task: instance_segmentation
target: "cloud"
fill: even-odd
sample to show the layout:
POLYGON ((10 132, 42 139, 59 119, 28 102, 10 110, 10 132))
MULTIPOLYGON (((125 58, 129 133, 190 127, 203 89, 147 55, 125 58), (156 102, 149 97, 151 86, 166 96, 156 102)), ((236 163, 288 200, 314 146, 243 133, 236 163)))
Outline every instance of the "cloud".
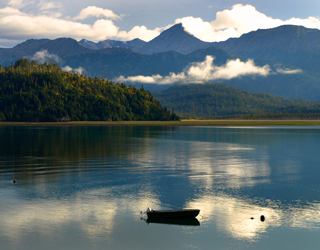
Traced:
MULTIPOLYGON (((37 6, 42 10, 41 15, 33 15, 23 12, 16 8, 11 7, 7 7, 0 9, 0 40, 13 41, 16 45, 16 41, 23 41, 31 38, 40 39, 45 37, 51 39, 55 39, 61 37, 70 37, 77 40, 86 39, 94 41, 99 41, 108 39, 131 40, 135 38, 139 38, 143 40, 148 41, 160 34, 161 28, 156 28, 153 30, 149 30, 144 26, 135 26, 129 31, 119 31, 119 27, 114 24, 112 20, 106 19, 97 19, 92 25, 79 22, 72 20, 66 20, 61 18, 61 13, 56 13, 49 11, 49 9, 63 7, 58 3, 44 2, 37 6)), ((77 15, 83 17, 93 14, 89 12, 82 14, 77 15)), ((106 10, 107 9, 102 9, 107 16, 106 10)), ((111 11, 109 15, 110 19, 112 16, 111 11)), ((114 18, 118 17, 116 14, 114 18)))
POLYGON ((78 16, 75 17, 74 20, 81 20, 85 19, 89 17, 104 17, 112 19, 121 19, 121 17, 115 14, 112 10, 100 8, 95 6, 89 6, 88 8, 82 9, 78 16))
POLYGON ((282 25, 286 25, 290 24, 295 25, 301 25, 310 28, 316 28, 320 29, 320 19, 315 17, 310 17, 306 19, 295 18, 287 19, 289 20, 274 19, 256 10, 256 8, 250 5, 235 4, 231 9, 227 9, 216 13, 216 19, 210 22, 204 21, 199 17, 196 18, 191 16, 176 19, 174 23, 182 23, 184 27, 196 37, 204 41, 210 42, 223 41, 233 37, 240 37, 242 34, 259 29, 263 29, 274 28, 282 25))
POLYGON ((290 69, 284 68, 285 69, 281 68, 277 68, 276 70, 278 73, 285 74, 295 74, 300 73, 303 71, 300 69, 296 69, 292 70, 294 69, 290 69))
POLYGON ((59 9, 63 7, 63 4, 59 2, 46 2, 41 0, 39 4, 38 5, 39 9, 43 11, 48 10, 55 9, 59 9))
POLYGON ((276 69, 276 72, 272 72, 269 65, 265 65, 261 67, 255 65, 253 60, 249 60, 245 62, 240 61, 240 59, 230 60, 224 65, 220 66, 216 66, 213 62, 214 61, 214 57, 208 55, 203 62, 198 62, 194 63, 187 67, 181 72, 177 74, 172 72, 167 76, 162 76, 158 74, 157 75, 147 76, 137 75, 139 76, 129 76, 127 77, 121 76, 116 79, 116 81, 121 82, 135 82, 153 84, 171 84, 179 82, 180 83, 202 83, 210 81, 219 80, 228 80, 244 76, 253 75, 266 77, 270 74, 295 74, 303 72, 301 69, 294 69, 280 68, 276 69))
POLYGON ((202 83, 207 81, 211 81, 221 79, 229 80, 230 79, 248 75, 256 75, 265 76, 269 75, 271 70, 268 64, 262 67, 256 66, 255 65, 253 60, 249 60, 245 62, 240 61, 240 59, 232 60, 228 61, 225 65, 221 66, 217 66, 213 64, 214 57, 210 56, 206 56, 205 61, 201 62, 194 63, 190 66, 186 68, 183 72, 177 74, 172 72, 167 76, 163 77, 159 75, 147 76, 133 76, 125 77, 121 76, 115 80, 122 82, 137 82, 146 83, 167 84, 171 84, 176 82, 193 83, 202 83))
POLYGON ((46 50, 41 50, 43 51, 39 51, 35 53, 33 57, 31 57, 31 60, 35 60, 41 63, 45 63, 47 60, 56 62, 57 64, 60 60, 59 56, 55 55, 56 54, 51 54, 46 50))
POLYGON ((108 37, 115 37, 118 33, 118 27, 115 26, 111 20, 98 20, 92 25, 84 24, 52 17, 44 16, 34 16, 22 14, 13 14, 0 18, 0 34, 2 34, 2 39, 16 39, 41 38, 45 37, 53 39, 59 37, 72 37, 75 39, 79 39, 86 38, 94 40, 102 40, 108 37))
POLYGON ((8 16, 17 15, 15 16, 20 16, 27 15, 15 8, 10 7, 7 7, 0 9, 0 17, 1 19, 6 17, 8 16))
POLYGON ((68 66, 63 67, 62 70, 66 72, 74 72, 79 74, 83 74, 85 71, 85 69, 80 66, 80 67, 75 69, 70 67, 71 66, 66 65, 68 66))
POLYGON ((151 40, 160 34, 163 29, 164 28, 156 28, 153 30, 148 30, 146 26, 136 26, 133 28, 128 32, 124 31, 120 31, 117 36, 121 39, 126 40, 132 40, 136 38, 139 38, 145 41, 149 41, 151 40))
POLYGON ((133 76, 127 77, 121 76, 115 80, 118 82, 135 82, 146 83, 151 84, 158 83, 158 82, 163 80, 163 77, 161 75, 157 74, 158 75, 148 76, 139 75, 137 76, 133 76))
POLYGON ((10 6, 16 8, 21 8, 26 6, 27 5, 34 3, 34 1, 18 0, 10 0, 8 4, 8 6, 10 6))

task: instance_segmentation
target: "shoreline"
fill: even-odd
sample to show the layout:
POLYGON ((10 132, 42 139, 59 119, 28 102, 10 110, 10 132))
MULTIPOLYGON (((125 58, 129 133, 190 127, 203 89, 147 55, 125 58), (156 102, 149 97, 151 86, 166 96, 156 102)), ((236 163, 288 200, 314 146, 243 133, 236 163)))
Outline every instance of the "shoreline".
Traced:
POLYGON ((108 121, 97 121, 57 122, 0 122, 0 127, 9 126, 320 126, 320 120, 183 120, 181 121, 116 121, 112 122, 108 121))

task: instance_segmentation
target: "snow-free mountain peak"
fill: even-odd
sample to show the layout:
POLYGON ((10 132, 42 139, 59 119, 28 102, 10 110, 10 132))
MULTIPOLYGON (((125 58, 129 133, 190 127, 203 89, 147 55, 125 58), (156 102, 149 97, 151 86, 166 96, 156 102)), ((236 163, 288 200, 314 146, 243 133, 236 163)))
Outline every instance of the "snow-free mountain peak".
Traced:
POLYGON ((210 46, 210 43, 204 42, 194 36, 188 31, 183 27, 182 23, 179 23, 175 25, 164 31, 158 36, 137 50, 139 52, 150 54, 169 51, 176 51, 183 54, 187 54, 197 49, 205 48, 210 46))

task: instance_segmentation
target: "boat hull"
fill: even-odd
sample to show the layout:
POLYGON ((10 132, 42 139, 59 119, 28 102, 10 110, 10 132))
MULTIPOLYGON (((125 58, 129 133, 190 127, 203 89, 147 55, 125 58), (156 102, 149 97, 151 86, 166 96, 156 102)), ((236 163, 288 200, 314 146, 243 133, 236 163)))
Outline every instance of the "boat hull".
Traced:
POLYGON ((199 214, 200 210, 198 209, 184 209, 182 210, 162 210, 158 211, 152 210, 154 211, 147 212, 148 218, 194 218, 199 214))

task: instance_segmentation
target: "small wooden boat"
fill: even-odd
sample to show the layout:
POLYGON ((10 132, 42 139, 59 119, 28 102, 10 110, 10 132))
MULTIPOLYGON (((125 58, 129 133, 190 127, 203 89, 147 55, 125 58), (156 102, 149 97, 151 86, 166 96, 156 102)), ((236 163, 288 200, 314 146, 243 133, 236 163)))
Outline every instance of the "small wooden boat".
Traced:
POLYGON ((180 210, 161 210, 157 211, 155 210, 147 211, 148 218, 194 218, 199 214, 200 210, 198 209, 184 209, 180 210))

